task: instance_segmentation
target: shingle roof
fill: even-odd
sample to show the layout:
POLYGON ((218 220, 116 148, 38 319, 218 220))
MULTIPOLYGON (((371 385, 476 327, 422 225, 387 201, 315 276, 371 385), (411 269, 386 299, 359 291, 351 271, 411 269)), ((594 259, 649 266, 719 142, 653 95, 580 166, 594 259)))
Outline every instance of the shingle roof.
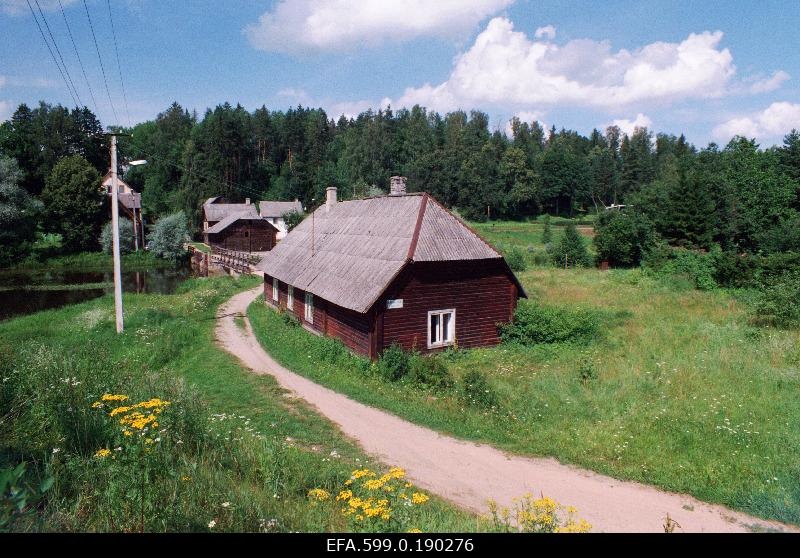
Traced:
POLYGON ((120 192, 118 195, 118 199, 120 203, 124 206, 129 209, 141 209, 141 194, 134 192, 128 193, 124 193, 120 192))
MULTIPOLYGON (((303 221, 263 258, 257 268, 286 283, 310 292, 337 305, 363 313, 368 311, 402 269, 411 261, 439 261, 503 259, 500 254, 431 197, 424 195, 389 196, 335 203, 328 212, 324 205, 303 221), (312 228, 313 232, 313 257, 312 252, 312 228)), ((522 296, 524 292, 515 277, 522 296)))
POLYGON ((212 221, 216 222, 221 221, 230 215, 233 215, 245 212, 258 216, 255 205, 249 204, 214 204, 208 204, 203 206, 205 219, 207 221, 212 221))
POLYGON ((273 218, 277 218, 288 212, 295 211, 299 213, 303 213, 302 203, 299 201, 261 201, 259 204, 260 214, 262 217, 273 218))
POLYGON ((262 221, 274 228, 272 224, 250 211, 243 211, 243 212, 231 214, 226 217, 205 231, 207 234, 216 234, 221 232, 236 222, 243 220, 262 221))

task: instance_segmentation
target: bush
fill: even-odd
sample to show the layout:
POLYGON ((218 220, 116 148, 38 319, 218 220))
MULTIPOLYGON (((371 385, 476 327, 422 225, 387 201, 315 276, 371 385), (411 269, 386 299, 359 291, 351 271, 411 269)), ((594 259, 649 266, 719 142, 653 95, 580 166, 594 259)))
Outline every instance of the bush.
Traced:
POLYGON ((296 210, 293 210, 282 214, 282 216, 288 232, 293 230, 304 219, 304 215, 296 210))
POLYGON ((555 265, 561 267, 583 267, 590 266, 592 262, 591 258, 588 253, 583 239, 578 232, 574 223, 569 223, 566 228, 562 237, 559 242, 554 245, 551 251, 551 262, 555 265))
POLYGON ((438 355, 423 356, 417 354, 410 358, 409 376, 410 380, 416 383, 438 389, 447 389, 453 387, 454 383, 446 365, 438 355))
POLYGON ((754 305, 756 321, 782 328, 794 328, 800 326, 800 270, 795 269, 776 277, 771 277, 763 283, 760 291, 755 299, 754 305))
POLYGON ((512 246, 504 252, 504 256, 507 263, 512 270, 516 272, 520 272, 525 271, 526 267, 525 255, 519 248, 512 246))
POLYGON ((402 349, 401 345, 393 344, 384 351, 377 364, 377 368, 381 376, 390 381, 397 381, 407 376, 410 369, 410 358, 408 353, 402 349))
MULTIPOLYGON (((125 218, 120 217, 119 224, 120 254, 126 254, 131 253, 134 248, 134 236, 133 225, 131 221, 125 218)), ((108 254, 112 254, 113 246, 113 240, 112 223, 108 222, 103 227, 100 238, 100 242, 103 252, 108 254)))
POLYGON ((499 407, 499 398, 489 382, 485 374, 479 370, 471 370, 464 375, 462 382, 462 398, 467 404, 487 409, 499 407))
POLYGON ((583 343, 595 339, 599 334, 601 321, 599 312, 580 309, 567 309, 541 305, 534 301, 521 300, 515 312, 513 322, 500 326, 501 338, 506 342, 514 342, 526 345, 571 342, 583 343))
POLYGON ((610 210, 600 214, 597 221, 596 232, 594 243, 597 249, 598 259, 608 261, 610 265, 627 267, 636 266, 640 264, 645 254, 655 245, 657 234, 651 221, 645 216, 639 213, 610 210))
POLYGON ((542 234, 542 243, 547 247, 552 244, 552 233, 549 215, 545 215, 543 219, 544 224, 542 234))
POLYGON ((152 232, 148 236, 148 248, 157 256, 164 259, 176 260, 185 255, 186 251, 183 244, 190 239, 187 222, 185 214, 181 211, 164 217, 158 220, 155 225, 152 232))
POLYGON ((690 282, 696 288, 702 290, 711 290, 718 287, 715 277, 716 273, 715 262, 720 256, 721 252, 720 247, 715 247, 710 254, 679 248, 671 249, 664 253, 663 248, 654 253, 652 258, 648 257, 644 264, 658 275, 683 278, 690 282))

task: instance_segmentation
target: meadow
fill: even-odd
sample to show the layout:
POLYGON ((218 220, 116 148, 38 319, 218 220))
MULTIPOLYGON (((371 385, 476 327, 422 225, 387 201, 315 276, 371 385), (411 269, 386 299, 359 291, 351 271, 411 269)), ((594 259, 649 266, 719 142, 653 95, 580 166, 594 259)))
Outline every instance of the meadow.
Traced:
POLYGON ((339 434, 335 427, 297 399, 290 397, 270 376, 255 376, 213 343, 216 307, 236 292, 259 283, 255 277, 187 280, 175 295, 125 295, 125 333, 115 334, 113 298, 107 296, 85 303, 0 322, 0 531, 97 531, 140 532, 250 531, 255 532, 380 530, 381 525, 400 530, 416 528, 426 531, 471 531, 482 527, 478 518, 422 493, 400 523, 394 518, 368 525, 331 507, 333 496, 357 471, 368 467, 378 476, 385 470, 339 434))
MULTIPOLYGON (((488 349, 446 351, 441 357, 452 379, 450 387, 433 388, 411 380, 389 381, 379 373, 380 367, 348 353, 338 342, 312 336, 258 302, 248 311, 256 333, 265 348, 287 367, 363 402, 386 409, 402 417, 461 438, 484 441, 518 454, 548 456, 620 478, 644 482, 767 518, 800 524, 800 390, 800 332, 753 326, 745 292, 697 291, 684 281, 660 278, 639 270, 558 269, 538 265, 518 274, 531 300, 561 313, 590 312, 600 321, 593 338, 528 346, 510 342, 488 349), (463 394, 464 377, 479 370, 497 399, 493 406, 473 405, 463 394)), ((476 227, 489 241, 541 248, 537 223, 521 235, 514 231, 525 223, 487 224, 476 227)))

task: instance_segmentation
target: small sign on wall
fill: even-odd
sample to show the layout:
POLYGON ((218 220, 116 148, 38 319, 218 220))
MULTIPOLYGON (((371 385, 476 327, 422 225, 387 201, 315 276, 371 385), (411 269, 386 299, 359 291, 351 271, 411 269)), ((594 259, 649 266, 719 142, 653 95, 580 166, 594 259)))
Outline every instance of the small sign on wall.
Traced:
POLYGON ((399 309, 403 308, 403 299, 387 299, 387 309, 399 309))

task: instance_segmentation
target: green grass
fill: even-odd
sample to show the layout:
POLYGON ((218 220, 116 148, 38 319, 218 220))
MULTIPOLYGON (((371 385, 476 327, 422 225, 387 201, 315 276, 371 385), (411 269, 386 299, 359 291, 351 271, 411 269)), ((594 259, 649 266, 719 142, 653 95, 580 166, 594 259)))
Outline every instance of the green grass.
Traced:
MULTIPOLYGON (((339 531, 353 529, 342 516, 309 502, 308 490, 319 487, 334 491, 355 468, 374 463, 310 407, 281 389, 270 376, 256 376, 215 345, 213 337, 216 307, 236 292, 259 283, 254 277, 188 280, 175 295, 125 295, 125 333, 117 335, 114 328, 113 300, 109 295, 89 302, 0 322, 0 469, 27 462, 26 482, 32 495, 42 479, 53 478, 53 484, 36 507, 9 523, 0 512, 0 530, 39 531, 339 531), (104 392, 126 394, 132 402, 158 397, 172 402, 159 420, 165 431, 125 437, 117 423, 106 416, 108 409, 91 408, 104 392), (98 458, 93 455, 100 448, 112 449, 112 457, 98 458)), ((456 531, 476 529, 476 518, 435 499, 414 514, 415 525, 427 531, 456 531)))
POLYGON ((209 246, 201 242, 188 242, 190 243, 188 244, 193 246, 198 250, 205 253, 211 253, 211 250, 209 246))
POLYGON ((601 326, 602 337, 584 344, 546 344, 529 347, 508 344, 493 348, 454 352, 444 356, 457 382, 470 370, 484 371, 500 399, 500 409, 485 410, 464 405, 456 390, 435 395, 409 383, 384 381, 370 364, 357 357, 326 359, 323 343, 330 342, 288 325, 278 314, 258 303, 250 308, 251 324, 264 347, 287 367, 360 401, 386 409, 412 421, 466 439, 483 441, 519 454, 549 456, 619 478, 637 480, 772 519, 800 523, 800 348, 800 332, 756 328, 748 324, 748 307, 728 293, 675 288, 637 271, 568 270, 538 268, 518 274, 530 297, 548 305, 571 310, 592 309, 615 318, 601 326))

